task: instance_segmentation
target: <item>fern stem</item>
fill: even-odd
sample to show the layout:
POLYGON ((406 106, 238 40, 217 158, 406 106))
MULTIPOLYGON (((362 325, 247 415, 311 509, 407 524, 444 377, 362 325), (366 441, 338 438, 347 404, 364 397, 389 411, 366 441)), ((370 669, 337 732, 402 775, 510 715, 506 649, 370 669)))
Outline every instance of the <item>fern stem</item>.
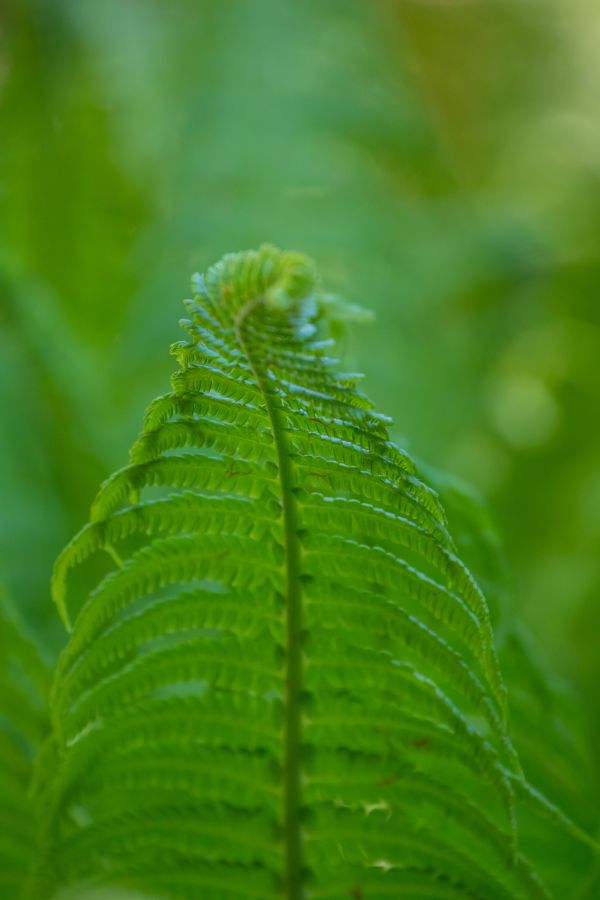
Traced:
POLYGON ((263 303, 262 297, 245 304, 236 318, 236 330, 239 342, 247 357, 263 395, 270 422, 277 453, 283 517, 286 582, 286 638, 284 772, 284 813, 285 895, 288 900, 301 900, 304 895, 302 881, 303 853, 300 823, 301 803, 301 765, 300 752, 302 732, 300 695, 303 681, 302 648, 302 605, 300 576, 301 572, 297 506, 294 491, 293 467, 282 412, 267 379, 257 366, 243 333, 243 323, 250 313, 263 303))
POLYGON ((302 620, 300 581, 300 561, 296 502, 293 492, 292 465, 280 411, 273 403, 273 397, 267 393, 267 404, 270 414, 279 461, 279 471, 282 495, 285 536, 287 627, 286 640, 286 684, 284 786, 285 805, 286 887, 289 900, 299 900, 302 896, 301 876, 302 860, 302 846, 300 828, 300 816, 301 796, 300 773, 301 716, 300 697, 302 682, 302 650, 301 646, 302 620))

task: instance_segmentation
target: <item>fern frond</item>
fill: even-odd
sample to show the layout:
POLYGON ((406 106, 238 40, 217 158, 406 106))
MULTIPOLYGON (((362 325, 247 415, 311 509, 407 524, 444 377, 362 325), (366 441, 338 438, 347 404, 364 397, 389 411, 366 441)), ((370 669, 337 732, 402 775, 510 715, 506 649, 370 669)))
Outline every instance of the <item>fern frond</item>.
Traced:
POLYGON ((501 631, 499 649, 509 688, 512 735, 520 755, 527 781, 521 779, 517 785, 517 808, 521 825, 523 846, 557 896, 572 897, 576 900, 591 900, 599 889, 598 866, 600 859, 597 843, 585 833, 597 834, 600 826, 599 793, 591 758, 591 744, 581 706, 581 700, 571 688, 553 676, 539 658, 532 640, 525 629, 517 623, 512 623, 501 631))
POLYGON ((580 698, 570 686, 556 678, 538 652, 532 637, 518 620, 511 606, 513 589, 496 530, 484 505, 463 485, 431 469, 429 476, 438 489, 447 511, 452 532, 481 584, 485 584, 487 598, 491 597, 498 651, 508 690, 511 738, 519 755, 526 778, 514 779, 521 846, 551 889, 553 896, 575 900, 591 900, 598 892, 598 845, 589 835, 598 833, 598 789, 591 761, 591 743, 580 698))
POLYGON ((49 840, 47 855, 58 883, 109 885, 171 898, 310 897, 543 898, 548 892, 519 849, 515 820, 515 792, 523 777, 505 725, 506 700, 485 599, 451 542, 438 496, 419 479, 414 463, 388 438, 386 421, 357 388, 357 376, 339 373, 328 331, 329 304, 322 302, 312 263, 299 255, 266 248, 228 256, 195 282, 195 298, 186 302, 188 339, 172 347, 180 367, 173 377, 171 392, 152 403, 129 465, 106 481, 92 507, 91 520, 56 562, 53 588, 56 602, 73 635, 60 660, 52 701, 58 766, 43 788, 49 840))

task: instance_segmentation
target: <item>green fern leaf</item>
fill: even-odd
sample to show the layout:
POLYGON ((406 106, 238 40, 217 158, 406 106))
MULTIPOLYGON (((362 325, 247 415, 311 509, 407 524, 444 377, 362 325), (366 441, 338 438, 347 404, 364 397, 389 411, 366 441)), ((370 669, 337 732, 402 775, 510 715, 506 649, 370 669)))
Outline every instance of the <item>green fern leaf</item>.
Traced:
POLYGON ((581 829, 593 834, 599 832, 598 791, 592 763, 592 748, 581 698, 566 684, 557 679, 540 656, 532 637, 518 620, 512 602, 514 590, 496 530, 485 505, 468 489, 453 478, 429 468, 428 478, 438 491, 448 515, 450 526, 463 558, 467 559, 480 584, 485 585, 487 599, 490 603, 500 661, 508 691, 511 737, 519 755, 528 784, 521 780, 517 785, 517 818, 519 826, 519 844, 551 890, 552 896, 577 900, 592 900, 599 892, 597 849, 581 829))
POLYGON ((518 846, 514 794, 526 788, 505 725, 506 700, 486 603, 471 574, 456 554, 437 495, 420 481, 412 461, 388 440, 387 424, 357 387, 358 376, 342 374, 330 354, 330 319, 341 320, 341 307, 322 300, 310 260, 265 246, 258 251, 227 256, 195 283, 195 298, 186 302, 188 339, 172 348, 179 364, 170 392, 149 406, 143 433, 131 450, 131 463, 104 483, 92 507, 91 519, 55 564, 54 598, 72 634, 59 664, 52 701, 56 764, 43 789, 48 839, 47 868, 59 885, 111 886, 168 898, 456 898, 541 898, 549 895, 518 846))

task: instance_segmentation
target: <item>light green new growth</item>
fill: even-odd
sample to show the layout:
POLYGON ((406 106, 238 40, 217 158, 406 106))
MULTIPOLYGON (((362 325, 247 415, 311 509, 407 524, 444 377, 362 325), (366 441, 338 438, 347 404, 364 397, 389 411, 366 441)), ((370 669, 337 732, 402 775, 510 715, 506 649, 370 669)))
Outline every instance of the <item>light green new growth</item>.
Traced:
MULTIPOLYGON (((188 339, 172 348, 179 364, 170 392, 152 403, 128 465, 105 482, 92 507, 91 520, 58 559, 53 594, 72 635, 59 663, 52 704, 55 766, 43 789, 49 854, 38 875, 45 885, 111 886, 176 900, 419 898, 542 898, 550 895, 519 846, 515 797, 529 796, 505 726, 506 701, 485 600, 472 576, 456 554, 437 495, 418 479, 413 462, 389 440, 386 423, 356 386, 357 376, 341 373, 330 354, 329 319, 341 317, 340 306, 323 299, 309 259, 264 246, 260 251, 229 255, 195 282, 195 298, 186 302, 188 339)), ((536 798, 541 813, 561 824, 560 813, 536 798)))

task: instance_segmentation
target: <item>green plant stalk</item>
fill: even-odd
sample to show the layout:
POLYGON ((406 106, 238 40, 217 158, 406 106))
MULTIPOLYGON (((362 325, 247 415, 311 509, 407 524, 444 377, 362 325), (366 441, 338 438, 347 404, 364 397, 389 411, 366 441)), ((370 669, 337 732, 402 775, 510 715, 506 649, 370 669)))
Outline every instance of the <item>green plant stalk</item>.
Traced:
POLYGON ((244 334, 244 320, 264 300, 260 298, 245 305, 237 316, 236 327, 239 341, 247 356, 258 383, 263 391, 271 425, 277 454, 284 526, 286 583, 286 668, 285 681, 284 795, 285 888, 287 900, 301 900, 303 895, 302 882, 302 840, 300 816, 301 810, 301 749, 302 733, 300 696, 302 688, 302 616, 300 570, 300 547, 298 537, 298 518, 294 490, 293 465, 285 433, 283 418, 275 397, 262 368, 253 355, 244 334))

